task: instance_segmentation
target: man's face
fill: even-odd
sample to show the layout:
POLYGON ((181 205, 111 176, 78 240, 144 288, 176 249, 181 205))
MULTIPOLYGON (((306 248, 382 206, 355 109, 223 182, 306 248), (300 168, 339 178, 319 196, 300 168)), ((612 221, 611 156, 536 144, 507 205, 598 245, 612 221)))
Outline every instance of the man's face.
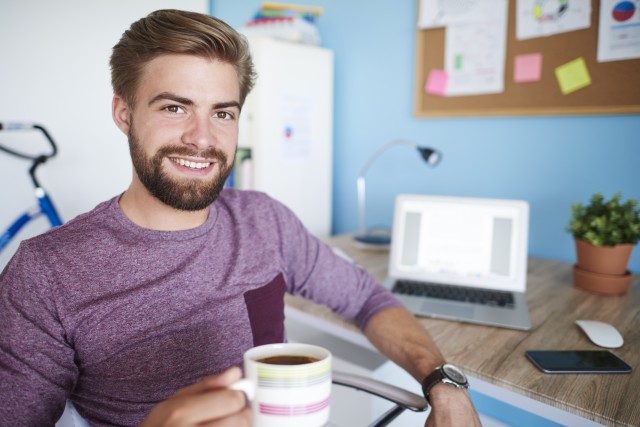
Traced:
POLYGON ((231 170, 234 162, 238 131, 238 121, 240 112, 238 76, 233 66, 224 62, 186 55, 163 55, 153 60, 145 67, 136 96, 136 104, 130 117, 128 132, 132 160, 137 177, 150 193, 164 203, 177 209, 191 211, 205 209, 215 200, 231 170))

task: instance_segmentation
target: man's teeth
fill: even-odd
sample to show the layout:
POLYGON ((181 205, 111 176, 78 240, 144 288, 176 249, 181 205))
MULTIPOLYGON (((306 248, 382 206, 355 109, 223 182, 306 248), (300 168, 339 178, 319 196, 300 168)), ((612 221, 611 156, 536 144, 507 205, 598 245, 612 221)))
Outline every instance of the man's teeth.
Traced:
POLYGON ((183 159, 172 159, 174 162, 182 166, 185 166, 194 169, 201 169, 209 167, 211 163, 207 162, 198 162, 186 161, 183 159))

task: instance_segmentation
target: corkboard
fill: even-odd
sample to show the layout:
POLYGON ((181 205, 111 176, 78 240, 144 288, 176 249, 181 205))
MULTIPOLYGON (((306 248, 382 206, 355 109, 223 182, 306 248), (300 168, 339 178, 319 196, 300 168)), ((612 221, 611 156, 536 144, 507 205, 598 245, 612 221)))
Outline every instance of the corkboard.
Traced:
POLYGON ((592 1, 591 28, 551 36, 517 41, 515 35, 515 0, 509 0, 504 93, 483 95, 443 97, 426 93, 424 87, 431 69, 444 69, 445 30, 441 28, 433 29, 418 29, 416 36, 415 84, 414 93, 414 113, 416 117, 543 115, 626 114, 640 113, 640 59, 606 62, 600 63, 596 61, 600 0, 592 1), (562 94, 555 75, 555 68, 579 57, 584 58, 592 81, 591 85, 566 95, 562 94), (543 55, 541 80, 537 82, 517 83, 513 82, 514 57, 518 54, 539 53, 543 55))

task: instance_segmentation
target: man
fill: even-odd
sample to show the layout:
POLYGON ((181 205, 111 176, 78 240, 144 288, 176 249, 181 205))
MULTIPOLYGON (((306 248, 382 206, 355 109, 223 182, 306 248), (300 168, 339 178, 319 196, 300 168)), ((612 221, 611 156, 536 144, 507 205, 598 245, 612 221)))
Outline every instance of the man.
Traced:
MULTIPOLYGON (((10 425, 51 426, 61 414, 67 398, 92 425, 190 426, 249 425, 250 416, 241 393, 226 387, 238 378, 243 352, 254 345, 285 341, 283 293, 298 294, 328 306, 339 315, 357 321, 368 338, 385 354, 421 381, 445 362, 427 333, 397 301, 362 270, 351 266, 310 234, 287 208, 261 193, 221 190, 234 162, 240 109, 255 80, 247 43, 232 28, 215 18, 195 13, 168 10, 155 12, 131 25, 114 48, 111 60, 113 92, 112 115, 117 126, 128 136, 134 172, 128 190, 58 228, 23 243, 0 277, 0 419, 10 425)), ((428 425, 480 425, 466 390, 429 380, 429 398, 433 408, 428 425)))

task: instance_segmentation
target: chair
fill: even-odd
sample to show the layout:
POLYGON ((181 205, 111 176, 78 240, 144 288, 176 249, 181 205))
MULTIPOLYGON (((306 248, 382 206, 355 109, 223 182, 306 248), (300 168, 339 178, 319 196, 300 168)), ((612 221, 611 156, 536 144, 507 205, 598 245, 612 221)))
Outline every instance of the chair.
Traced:
POLYGON ((55 427, 89 427, 88 423, 77 411, 71 402, 72 401, 67 401, 66 404, 65 409, 60 419, 56 422, 55 427))
MULTIPOLYGON (((428 404, 425 398, 401 388, 367 377, 335 371, 332 371, 332 382, 337 385, 351 388, 365 392, 379 397, 388 400, 396 405, 376 419, 369 427, 383 427, 388 425, 404 411, 408 409, 415 412, 422 412, 427 410, 428 404)), ((70 401, 67 401, 64 413, 60 419, 56 424, 56 427, 89 427, 87 421, 82 418, 70 401)))
POLYGON ((429 406, 424 397, 399 387, 367 377, 336 371, 332 371, 332 382, 337 385, 343 386, 366 392, 373 395, 383 398, 395 404, 395 406, 390 409, 375 420, 369 427, 383 427, 388 425, 403 412, 407 409, 416 412, 423 412, 427 410, 429 406))

